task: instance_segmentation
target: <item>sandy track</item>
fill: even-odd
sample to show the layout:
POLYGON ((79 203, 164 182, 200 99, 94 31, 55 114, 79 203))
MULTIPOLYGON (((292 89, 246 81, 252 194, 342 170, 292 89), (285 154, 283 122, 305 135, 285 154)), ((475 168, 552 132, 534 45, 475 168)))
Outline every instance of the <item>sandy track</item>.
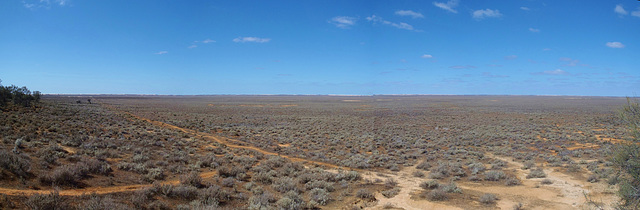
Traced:
POLYGON ((367 209, 385 209, 384 205, 389 204, 393 205, 394 208, 400 208, 408 210, 435 209, 440 209, 444 210, 453 209, 462 209, 462 208, 451 206, 441 202, 432 202, 424 199, 416 200, 411 198, 413 195, 418 193, 423 190, 419 186, 420 182, 427 180, 426 178, 421 178, 413 176, 412 173, 416 170, 420 170, 415 168, 417 164, 412 167, 406 167, 394 174, 392 173, 376 173, 376 174, 368 173, 362 176, 368 179, 378 179, 385 180, 388 178, 393 178, 398 184, 397 186, 401 191, 395 196, 391 198, 384 197, 381 193, 376 193, 375 196, 378 201, 376 205, 367 209), (381 174, 385 177, 378 176, 377 174, 381 174))
POLYGON ((617 199, 615 194, 606 193, 608 186, 604 183, 590 183, 584 180, 579 180, 569 175, 554 170, 546 167, 543 171, 547 174, 547 178, 538 178, 526 179, 526 175, 530 172, 522 169, 523 164, 512 160, 510 158, 494 156, 488 153, 487 156, 508 162, 510 166, 504 171, 513 171, 522 182, 522 185, 516 186, 485 185, 469 182, 461 184, 462 189, 467 189, 496 194, 501 199, 497 201, 497 206, 502 209, 511 209, 515 204, 522 203, 526 209, 590 209, 594 207, 589 205, 585 195, 590 196, 602 202, 601 208, 606 209, 614 209, 614 205, 617 199), (547 185, 540 185, 540 181, 544 179, 553 180, 553 184, 547 185))
MULTIPOLYGON (((606 183, 590 183, 583 180, 578 180, 571 176, 548 168, 543 171, 547 174, 546 178, 525 179, 529 170, 522 170, 522 163, 513 161, 509 158, 493 156, 491 153, 486 156, 509 162, 509 167, 504 171, 513 171, 523 183, 518 186, 505 186, 503 182, 491 183, 458 182, 458 187, 462 188, 463 192, 490 193, 497 195, 499 199, 495 206, 483 206, 479 208, 513 209, 514 206, 520 203, 527 209, 614 209, 617 198, 614 194, 606 192, 611 190, 606 183), (584 195, 590 196, 596 202, 600 202, 599 208, 589 204, 584 195), (539 182, 543 179, 553 180, 553 184, 540 186, 539 182)), ((364 173, 363 177, 371 180, 392 178, 398 182, 399 194, 391 198, 386 198, 380 193, 376 193, 377 204, 367 209, 384 209, 384 204, 390 204, 395 208, 408 209, 459 209, 478 208, 466 205, 462 207, 446 202, 431 202, 427 200, 415 200, 410 197, 422 191, 418 184, 429 179, 412 176, 416 170, 415 166, 404 168, 396 173, 364 173)))

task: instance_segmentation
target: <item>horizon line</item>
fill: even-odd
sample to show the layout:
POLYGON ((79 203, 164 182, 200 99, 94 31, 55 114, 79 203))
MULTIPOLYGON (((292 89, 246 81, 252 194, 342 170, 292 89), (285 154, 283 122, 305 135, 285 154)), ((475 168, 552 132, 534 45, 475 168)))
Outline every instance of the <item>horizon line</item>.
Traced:
POLYGON ((637 98, 640 96, 628 96, 596 95, 569 95, 537 94, 83 94, 49 93, 51 94, 41 94, 44 96, 321 96, 344 97, 364 97, 387 96, 533 96, 556 97, 618 97, 623 98, 627 97, 632 98, 637 98))

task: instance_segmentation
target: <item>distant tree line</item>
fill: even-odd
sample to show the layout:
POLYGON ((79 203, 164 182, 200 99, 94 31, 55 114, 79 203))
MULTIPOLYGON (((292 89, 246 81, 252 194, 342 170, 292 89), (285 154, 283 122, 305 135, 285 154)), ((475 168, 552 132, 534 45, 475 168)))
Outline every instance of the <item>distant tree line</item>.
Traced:
POLYGON ((36 103, 40 101, 41 96, 41 92, 37 91, 31 92, 26 86, 20 87, 13 85, 9 86, 5 86, 1 85, 1 79, 0 82, 0 108, 4 108, 12 104, 16 106, 30 107, 36 103))

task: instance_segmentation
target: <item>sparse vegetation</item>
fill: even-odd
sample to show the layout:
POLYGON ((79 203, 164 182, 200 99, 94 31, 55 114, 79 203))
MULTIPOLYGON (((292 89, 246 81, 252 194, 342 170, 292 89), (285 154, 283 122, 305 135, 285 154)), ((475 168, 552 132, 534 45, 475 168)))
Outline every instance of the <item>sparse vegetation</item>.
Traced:
MULTIPOLYGON (((528 178, 538 178, 540 169, 572 173, 573 168, 595 174, 594 178, 616 184, 616 174, 612 167, 617 166, 615 161, 608 162, 602 155, 614 149, 613 144, 600 142, 601 137, 620 139, 623 132, 605 109, 615 107, 612 101, 590 101, 585 104, 578 104, 559 98, 493 97, 506 102, 497 106, 484 104, 482 97, 409 96, 403 97, 376 96, 372 98, 287 96, 259 97, 220 96, 172 97, 94 96, 89 104, 86 98, 59 96, 44 96, 37 106, 26 108, 14 105, 0 113, 0 181, 18 184, 20 190, 59 188, 90 193, 92 189, 116 189, 117 194, 84 196, 81 202, 69 202, 68 207, 91 209, 99 205, 138 209, 166 208, 173 209, 262 209, 291 209, 332 208, 348 202, 362 202, 354 206, 373 205, 376 194, 395 199, 404 197, 406 180, 421 180, 411 184, 422 187, 421 197, 447 205, 453 200, 458 203, 477 203, 478 196, 457 186, 471 183, 499 187, 521 185, 522 170, 514 168, 521 162, 528 178), (578 144, 594 144, 601 147, 570 148, 578 144), (346 103, 341 100, 362 100, 357 103, 346 103), (452 104, 464 109, 451 108, 452 104)), ((27 200, 8 195, 17 208, 25 207, 27 200)), ((77 199, 73 196, 58 196, 62 199, 77 199)))

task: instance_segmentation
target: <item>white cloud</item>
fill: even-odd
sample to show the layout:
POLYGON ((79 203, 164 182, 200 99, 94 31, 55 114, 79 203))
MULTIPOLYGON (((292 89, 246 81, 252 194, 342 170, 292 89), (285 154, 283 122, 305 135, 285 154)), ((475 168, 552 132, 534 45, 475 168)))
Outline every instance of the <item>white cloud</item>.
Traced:
POLYGON ((526 7, 520 7, 521 10, 530 11, 530 8, 526 7))
POLYGON ((156 53, 153 53, 159 55, 165 54, 169 53, 167 52, 169 51, 160 51, 156 53))
POLYGON ((537 32, 535 33, 540 32, 540 30, 535 28, 529 28, 528 30, 531 32, 537 32))
POLYGON ((624 48, 625 46, 625 45, 619 42, 607 42, 606 45, 607 47, 614 48, 624 48))
POLYGON ((411 16, 413 18, 424 18, 424 17, 421 13, 415 12, 411 10, 399 10, 395 12, 396 15, 405 16, 411 16))
POLYGON ((457 12, 454 8, 457 6, 459 1, 457 0, 450 0, 445 3, 439 2, 433 2, 434 6, 435 6, 453 13, 457 13, 457 12))
POLYGON ((433 58, 433 56, 429 54, 425 54, 420 57, 422 58, 433 58))
POLYGON ((631 15, 636 17, 640 17, 640 8, 638 8, 638 10, 632 12, 631 15))
POLYGON ((198 46, 194 44, 194 45, 189 46, 188 48, 193 49, 191 48, 196 48, 198 46))
POLYGON ((205 40, 204 40, 201 42, 206 44, 209 43, 215 43, 216 41, 215 40, 207 39, 205 40))
POLYGON ((333 18, 328 22, 335 25, 340 28, 346 29, 350 27, 351 26, 355 25, 357 18, 353 17, 343 16, 338 16, 333 18))
POLYGON ((619 14, 620 15, 627 15, 628 13, 623 7, 621 4, 619 4, 614 8, 614 12, 619 14))
POLYGON ((509 60, 514 60, 518 58, 518 56, 516 55, 508 55, 510 56, 505 56, 504 59, 509 60))
POLYGON ((482 10, 477 10, 472 13, 474 19, 482 19, 486 17, 500 17, 503 15, 498 11, 500 10, 496 10, 486 9, 484 10, 480 9, 482 10))
POLYGON ((409 24, 403 22, 397 23, 392 22, 382 19, 382 18, 375 15, 372 15, 372 16, 365 18, 369 21, 375 23, 381 23, 383 24, 392 26, 400 29, 413 30, 414 30, 413 26, 412 26, 409 24))
POLYGON ((239 37, 232 40, 235 42, 243 43, 246 42, 252 42, 261 43, 265 43, 270 41, 270 38, 266 38, 252 37, 239 37))

